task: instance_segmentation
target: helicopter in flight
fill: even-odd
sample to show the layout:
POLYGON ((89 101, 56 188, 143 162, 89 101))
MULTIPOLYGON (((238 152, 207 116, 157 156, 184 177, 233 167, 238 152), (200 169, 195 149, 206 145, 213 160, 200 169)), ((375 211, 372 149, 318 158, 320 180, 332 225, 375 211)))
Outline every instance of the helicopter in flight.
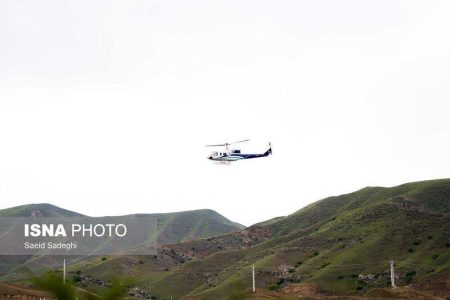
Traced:
POLYGON ((258 154, 247 154, 241 153, 240 149, 230 149, 229 146, 239 143, 247 142, 250 140, 249 139, 238 141, 237 142, 218 144, 210 145, 206 145, 206 147, 224 147, 223 151, 214 151, 207 157, 209 160, 221 162, 230 162, 234 161, 247 159, 256 158, 266 157, 272 154, 271 144, 269 141, 269 148, 266 152, 258 154))

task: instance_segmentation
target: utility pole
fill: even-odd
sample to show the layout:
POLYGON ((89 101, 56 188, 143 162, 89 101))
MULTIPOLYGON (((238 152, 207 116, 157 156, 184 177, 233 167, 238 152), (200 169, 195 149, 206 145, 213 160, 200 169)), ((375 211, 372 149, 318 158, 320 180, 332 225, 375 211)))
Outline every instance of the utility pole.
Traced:
POLYGON ((390 262, 390 266, 391 278, 391 284, 392 288, 396 288, 395 281, 394 263, 394 262, 391 258, 390 262))
POLYGON ((64 258, 63 263, 63 284, 65 284, 66 278, 66 261, 64 258))
POLYGON ((253 294, 255 291, 255 267, 256 266, 252 265, 252 274, 253 290, 253 294))

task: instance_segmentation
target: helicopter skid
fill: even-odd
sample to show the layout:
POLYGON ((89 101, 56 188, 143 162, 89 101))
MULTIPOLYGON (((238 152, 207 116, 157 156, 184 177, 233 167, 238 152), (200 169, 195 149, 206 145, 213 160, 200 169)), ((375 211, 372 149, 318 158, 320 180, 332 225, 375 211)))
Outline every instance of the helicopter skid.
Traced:
POLYGON ((230 165, 231 163, 231 161, 215 161, 214 164, 221 165, 230 165))

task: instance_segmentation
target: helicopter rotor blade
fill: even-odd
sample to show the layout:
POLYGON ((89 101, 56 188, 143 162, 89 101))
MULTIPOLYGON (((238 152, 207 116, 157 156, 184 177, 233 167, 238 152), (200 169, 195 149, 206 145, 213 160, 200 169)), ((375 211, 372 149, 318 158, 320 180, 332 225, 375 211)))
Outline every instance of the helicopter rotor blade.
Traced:
POLYGON ((239 143, 250 141, 250 139, 245 139, 247 140, 242 140, 231 143, 215 144, 210 145, 206 145, 206 147, 212 147, 227 146, 234 144, 239 143))
POLYGON ((240 143, 250 141, 250 139, 244 139, 246 140, 237 141, 229 144, 233 144, 240 143))

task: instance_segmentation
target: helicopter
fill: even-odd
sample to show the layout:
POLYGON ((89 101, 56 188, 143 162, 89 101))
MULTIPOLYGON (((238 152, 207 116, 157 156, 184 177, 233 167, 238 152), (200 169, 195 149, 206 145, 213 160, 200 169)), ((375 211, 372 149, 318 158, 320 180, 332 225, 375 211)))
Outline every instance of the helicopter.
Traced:
POLYGON ((247 154, 241 153, 240 149, 232 149, 230 150, 229 146, 234 144, 246 142, 250 141, 248 139, 245 140, 237 141, 236 142, 219 144, 210 145, 206 145, 206 147, 225 147, 225 149, 221 151, 216 151, 212 152, 212 154, 207 157, 210 160, 221 162, 229 162, 246 159, 266 157, 272 154, 271 144, 269 141, 269 148, 266 152, 259 154, 247 154))

